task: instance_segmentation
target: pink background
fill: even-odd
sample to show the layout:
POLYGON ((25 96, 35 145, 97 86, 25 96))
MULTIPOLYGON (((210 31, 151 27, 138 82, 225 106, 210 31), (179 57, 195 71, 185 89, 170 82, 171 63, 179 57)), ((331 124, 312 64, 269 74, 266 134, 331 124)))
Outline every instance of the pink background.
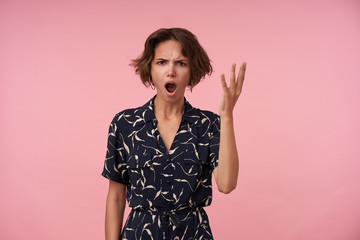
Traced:
POLYGON ((231 63, 247 60, 248 66, 243 92, 235 111, 237 140, 241 167, 237 190, 229 195, 223 195, 214 190, 214 204, 207 209, 215 239, 274 240, 360 240, 360 3, 356 0, 322 1, 177 1, 91 1, 1 0, 0 5, 0 159, 0 240, 35 239, 103 239, 105 203, 108 181, 100 176, 106 151, 107 130, 113 116, 122 109, 141 105, 153 96, 154 90, 144 88, 128 63, 140 54, 146 37, 157 28, 177 26, 187 28, 195 33, 213 61, 215 73, 186 95, 194 106, 217 112, 221 91, 219 76, 223 71, 228 76, 231 63))

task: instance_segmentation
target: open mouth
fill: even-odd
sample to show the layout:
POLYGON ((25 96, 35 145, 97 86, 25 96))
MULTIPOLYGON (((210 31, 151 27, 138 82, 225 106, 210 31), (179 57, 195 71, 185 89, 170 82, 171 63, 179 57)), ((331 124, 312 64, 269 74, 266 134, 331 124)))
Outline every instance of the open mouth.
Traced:
POLYGON ((176 84, 174 83, 167 83, 165 86, 166 90, 170 93, 173 93, 176 89, 176 84))

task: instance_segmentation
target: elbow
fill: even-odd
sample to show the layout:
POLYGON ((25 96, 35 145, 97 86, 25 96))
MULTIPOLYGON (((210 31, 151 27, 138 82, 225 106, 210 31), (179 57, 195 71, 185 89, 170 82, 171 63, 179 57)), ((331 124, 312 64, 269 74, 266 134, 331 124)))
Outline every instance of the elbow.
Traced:
POLYGON ((223 186, 218 186, 218 191, 222 193, 227 194, 231 193, 232 191, 236 189, 236 183, 234 184, 227 184, 223 186))
POLYGON ((217 185, 218 191, 222 193, 227 194, 231 193, 232 191, 236 189, 237 185, 238 175, 237 169, 234 169, 237 171, 225 171, 225 174, 222 170, 222 172, 217 169, 214 170, 217 172, 214 172, 215 176, 215 180, 217 185))

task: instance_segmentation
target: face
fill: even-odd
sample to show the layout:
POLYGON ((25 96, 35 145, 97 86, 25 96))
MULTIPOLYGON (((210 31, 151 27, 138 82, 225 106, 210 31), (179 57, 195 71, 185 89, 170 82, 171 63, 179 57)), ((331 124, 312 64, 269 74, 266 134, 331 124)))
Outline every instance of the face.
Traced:
POLYGON ((172 40, 168 40, 163 42, 159 43, 155 50, 154 58, 151 64, 151 74, 152 80, 154 84, 157 89, 157 97, 159 97, 167 102, 172 102, 183 99, 185 92, 185 90, 190 81, 190 69, 188 59, 182 55, 182 46, 180 42, 172 40))

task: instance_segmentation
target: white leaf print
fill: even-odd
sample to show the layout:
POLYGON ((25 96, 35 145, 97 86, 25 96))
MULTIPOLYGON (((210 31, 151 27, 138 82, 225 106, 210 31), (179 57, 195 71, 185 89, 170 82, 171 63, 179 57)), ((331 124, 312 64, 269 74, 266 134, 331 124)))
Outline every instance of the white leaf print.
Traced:
POLYGON ((156 194, 154 199, 155 199, 160 195, 161 191, 160 189, 156 194))

